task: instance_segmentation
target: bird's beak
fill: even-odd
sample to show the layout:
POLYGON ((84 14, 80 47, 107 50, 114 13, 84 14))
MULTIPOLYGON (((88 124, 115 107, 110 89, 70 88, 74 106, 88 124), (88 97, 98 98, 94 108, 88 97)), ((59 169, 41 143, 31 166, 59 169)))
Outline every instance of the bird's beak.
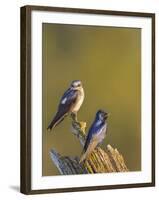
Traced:
POLYGON ((105 113, 104 118, 107 119, 110 115, 110 113, 105 113))

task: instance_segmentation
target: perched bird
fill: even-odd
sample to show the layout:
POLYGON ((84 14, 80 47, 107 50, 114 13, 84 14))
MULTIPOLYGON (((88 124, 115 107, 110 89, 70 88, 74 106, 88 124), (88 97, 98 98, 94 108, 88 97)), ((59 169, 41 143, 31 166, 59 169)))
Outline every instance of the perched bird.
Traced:
POLYGON ((80 159, 80 163, 87 159, 87 158, 92 152, 96 147, 96 146, 102 142, 106 135, 107 123, 106 121, 108 117, 108 113, 101 110, 99 110, 96 114, 96 115, 95 119, 90 128, 88 133, 84 147, 81 158, 80 159))
POLYGON ((57 125, 70 113, 71 113, 72 117, 77 121, 77 113, 81 106, 83 102, 84 98, 84 89, 83 89, 81 81, 77 80, 73 80, 69 88, 63 95, 60 101, 56 115, 54 116, 47 129, 51 130, 53 128, 57 125))

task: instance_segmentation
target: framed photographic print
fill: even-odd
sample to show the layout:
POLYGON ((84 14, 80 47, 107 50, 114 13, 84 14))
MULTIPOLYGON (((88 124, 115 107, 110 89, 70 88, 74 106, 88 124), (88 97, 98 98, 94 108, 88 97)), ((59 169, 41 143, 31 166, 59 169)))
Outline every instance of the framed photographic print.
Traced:
POLYGON ((155 182, 155 76, 155 13, 142 13, 114 11, 34 6, 23 6, 21 10, 21 193, 30 194, 92 190, 154 186, 155 182))

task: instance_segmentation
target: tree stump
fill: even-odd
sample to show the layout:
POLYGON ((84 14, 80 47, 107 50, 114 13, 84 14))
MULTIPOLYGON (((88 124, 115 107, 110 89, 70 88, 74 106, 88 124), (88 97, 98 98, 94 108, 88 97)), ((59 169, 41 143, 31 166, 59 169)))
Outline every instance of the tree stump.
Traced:
MULTIPOLYGON (((94 150, 88 158, 87 160, 82 163, 79 163, 80 157, 76 156, 75 157, 63 156, 58 153, 55 149, 51 149, 50 154, 50 156, 54 164, 62 175, 80 174, 99 173, 120 172, 125 172, 129 171, 125 163, 123 156, 119 153, 117 149, 114 149, 111 145, 107 145, 105 152, 102 148, 98 147, 94 150)), ((78 122, 73 120, 72 123, 72 130, 73 134, 77 137, 83 147, 85 142, 86 136, 85 132, 86 124, 85 122, 78 122)))

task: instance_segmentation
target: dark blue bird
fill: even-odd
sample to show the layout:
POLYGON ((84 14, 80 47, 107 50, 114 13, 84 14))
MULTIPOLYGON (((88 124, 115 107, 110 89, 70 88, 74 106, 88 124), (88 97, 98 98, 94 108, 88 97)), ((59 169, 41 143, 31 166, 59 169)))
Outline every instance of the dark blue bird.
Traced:
POLYGON ((77 80, 73 80, 69 88, 63 95, 60 101, 56 115, 54 116, 49 125, 47 129, 51 130, 53 128, 58 124, 70 113, 71 113, 73 117, 77 120, 77 113, 81 106, 83 102, 84 98, 84 92, 81 81, 77 80))
POLYGON ((99 110, 96 114, 96 115, 95 119, 90 128, 87 136, 85 144, 83 150, 82 155, 80 159, 80 163, 87 159, 87 158, 92 152, 96 147, 96 146, 102 142, 106 135, 107 123, 108 113, 103 111, 104 110, 99 110))

